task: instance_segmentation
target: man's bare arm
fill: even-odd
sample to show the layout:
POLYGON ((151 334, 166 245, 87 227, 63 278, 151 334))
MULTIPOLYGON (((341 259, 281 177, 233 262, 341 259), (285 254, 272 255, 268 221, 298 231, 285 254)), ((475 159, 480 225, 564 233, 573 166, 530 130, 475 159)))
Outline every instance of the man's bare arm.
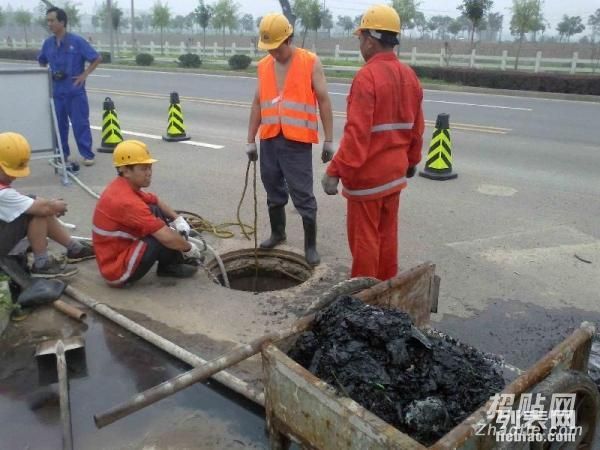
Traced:
POLYGON ((247 143, 254 143, 256 135, 260 126, 261 120, 261 113, 259 92, 257 87, 251 107, 251 109, 248 126, 247 143))
POLYGON ((333 141, 333 115, 331 101, 329 95, 325 76, 322 65, 318 57, 313 68, 312 79, 312 83, 319 106, 319 110, 325 136, 325 141, 333 141))

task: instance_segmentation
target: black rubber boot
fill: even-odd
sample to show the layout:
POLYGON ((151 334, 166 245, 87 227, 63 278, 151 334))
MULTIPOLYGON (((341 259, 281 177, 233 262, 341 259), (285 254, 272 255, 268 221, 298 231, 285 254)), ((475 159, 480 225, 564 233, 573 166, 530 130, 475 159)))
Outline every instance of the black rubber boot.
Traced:
POLYGON ((314 266, 320 264, 320 257, 317 251, 316 246, 316 220, 303 218, 303 222, 305 243, 305 258, 308 264, 314 266))
POLYGON ((269 215, 271 227, 271 236, 260 244, 260 248, 273 248, 286 240, 286 234, 285 232, 286 224, 285 205, 281 206, 277 206, 269 208, 269 215))

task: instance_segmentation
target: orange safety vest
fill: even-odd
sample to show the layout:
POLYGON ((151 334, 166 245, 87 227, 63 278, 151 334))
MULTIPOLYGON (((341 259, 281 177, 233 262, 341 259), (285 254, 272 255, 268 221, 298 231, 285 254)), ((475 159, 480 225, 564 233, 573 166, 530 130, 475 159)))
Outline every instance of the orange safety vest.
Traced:
POLYGON ((316 97, 312 85, 312 76, 316 55, 303 49, 295 48, 284 85, 283 92, 278 92, 275 70, 275 59, 269 55, 260 60, 258 64, 258 70, 261 116, 260 139, 267 139, 275 137, 281 133, 289 140, 306 143, 319 143, 316 97))

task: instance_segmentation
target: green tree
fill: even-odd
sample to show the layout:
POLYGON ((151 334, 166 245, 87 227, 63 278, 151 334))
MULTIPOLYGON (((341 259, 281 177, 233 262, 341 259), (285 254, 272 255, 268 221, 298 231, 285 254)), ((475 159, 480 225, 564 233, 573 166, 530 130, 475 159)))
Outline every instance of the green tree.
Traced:
POLYGON ((351 16, 344 16, 338 15, 337 20, 337 26, 343 29, 345 33, 349 36, 351 31, 355 28, 354 22, 351 16))
POLYGON ((196 21, 203 31, 203 55, 206 50, 206 30, 210 23, 213 13, 213 6, 205 4, 203 0, 199 0, 199 4, 194 11, 196 21))
POLYGON ((492 39, 496 41, 496 33, 499 37, 503 24, 503 15, 499 13, 489 13, 487 17, 488 26, 492 34, 492 39))
POLYGON ((218 0, 217 4, 214 7, 214 13, 212 19, 213 28, 222 30, 222 38, 223 54, 225 57, 225 32, 226 28, 230 28, 230 32, 237 27, 238 20, 237 17, 237 13, 239 9, 239 5, 232 0, 218 0))
POLYGON ((170 28, 182 33, 186 25, 185 22, 185 17, 182 15, 177 15, 171 19, 169 24, 170 28))
POLYGON ((68 24, 71 29, 80 28, 81 24, 81 17, 80 13, 79 4, 67 0, 62 7, 65 11, 67 15, 68 19, 68 24))
POLYGON ((333 18, 331 11, 327 8, 321 10, 321 27, 326 30, 327 30, 329 39, 331 38, 331 29, 334 27, 333 18))
POLYGON ((152 27, 160 29, 160 39, 161 55, 164 55, 164 41, 163 37, 164 29, 169 25, 171 14, 168 4, 162 4, 159 0, 153 5, 152 12, 152 27))
POLYGON ((94 14, 91 19, 91 23, 93 28, 94 28, 94 31, 98 31, 96 30, 101 27, 101 19, 99 15, 98 14, 94 14))
POLYGON ((513 0, 512 12, 513 14, 510 25, 510 31, 513 36, 518 36, 519 41, 514 68, 517 70, 523 40, 526 34, 535 30, 539 25, 541 16, 540 9, 540 4, 538 0, 513 0))
POLYGON ((242 31, 247 31, 245 32, 253 33, 255 29, 255 23, 254 18, 252 14, 245 14, 241 17, 240 21, 240 25, 242 29, 242 31))
POLYGON ((452 22, 453 18, 449 16, 436 15, 430 18, 429 22, 430 24, 430 28, 433 27, 432 30, 437 30, 437 34, 440 39, 445 40, 448 32, 448 28, 452 22))
POLYGON ((22 8, 21 8, 14 13, 14 20, 16 24, 22 27, 24 32, 25 38, 25 43, 26 49, 28 46, 28 30, 32 22, 33 17, 32 13, 22 8))
POLYGON ((0 5, 0 27, 4 26, 6 20, 6 16, 4 11, 2 7, 0 5))
POLYGON ((493 0, 463 0, 463 2, 457 9, 469 20, 471 24, 470 36, 471 50, 474 46, 474 37, 475 31, 479 29, 481 23, 489 10, 493 5, 493 0))
POLYGON ((588 17, 588 24, 590 28, 591 32, 591 41, 592 51, 591 60, 593 61, 592 66, 592 70, 594 74, 600 65, 600 41, 596 43, 596 39, 600 33, 600 7, 596 12, 588 17))
POLYGON ((562 21, 558 23, 556 29, 559 33, 560 39, 561 41, 563 37, 566 37, 568 43, 570 41, 570 37, 574 35, 578 34, 585 30, 585 26, 582 22, 582 18, 579 16, 571 16, 563 15, 562 21))
MULTIPOLYGON (((400 17, 401 21, 401 35, 403 35, 405 30, 409 29, 413 29, 415 26, 415 21, 417 14, 417 9, 420 3, 413 0, 392 0, 392 6, 398 13, 400 17)), ((400 44, 397 51, 399 52, 400 44)))
POLYGON ((321 26, 321 3, 317 0, 294 0, 293 13, 300 22, 303 28, 302 48, 303 46, 304 48, 306 36, 308 30, 315 30, 315 45, 316 47, 317 31, 321 26))
POLYGON ((462 31, 463 31, 463 25, 459 19, 453 19, 451 23, 447 26, 447 31, 456 38, 457 35, 462 31))
POLYGON ((591 38, 592 42, 594 42, 597 36, 600 35, 600 8, 596 10, 594 14, 590 15, 588 18, 588 24, 590 28, 591 32, 591 38))
POLYGON ((416 28, 420 33, 422 38, 424 37, 427 31, 427 20, 423 12, 419 11, 417 11, 414 18, 414 23, 416 28))

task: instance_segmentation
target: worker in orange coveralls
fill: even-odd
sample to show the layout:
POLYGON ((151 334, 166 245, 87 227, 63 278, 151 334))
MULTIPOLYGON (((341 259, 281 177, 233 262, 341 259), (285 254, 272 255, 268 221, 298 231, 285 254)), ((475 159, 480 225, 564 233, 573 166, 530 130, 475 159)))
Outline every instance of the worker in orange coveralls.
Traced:
POLYGON ((323 188, 327 194, 336 196, 340 179, 343 186, 342 193, 347 200, 347 228, 349 245, 353 259, 351 277, 366 276, 386 280, 395 276, 398 270, 398 219, 400 192, 407 184, 407 178, 413 177, 421 157, 422 139, 424 128, 422 106, 423 92, 417 77, 411 68, 399 61, 394 52, 400 30, 400 18, 395 10, 389 6, 377 5, 369 8, 362 17, 361 24, 355 32, 359 40, 361 53, 366 62, 354 78, 347 101, 347 119, 339 148, 322 179, 323 188))

